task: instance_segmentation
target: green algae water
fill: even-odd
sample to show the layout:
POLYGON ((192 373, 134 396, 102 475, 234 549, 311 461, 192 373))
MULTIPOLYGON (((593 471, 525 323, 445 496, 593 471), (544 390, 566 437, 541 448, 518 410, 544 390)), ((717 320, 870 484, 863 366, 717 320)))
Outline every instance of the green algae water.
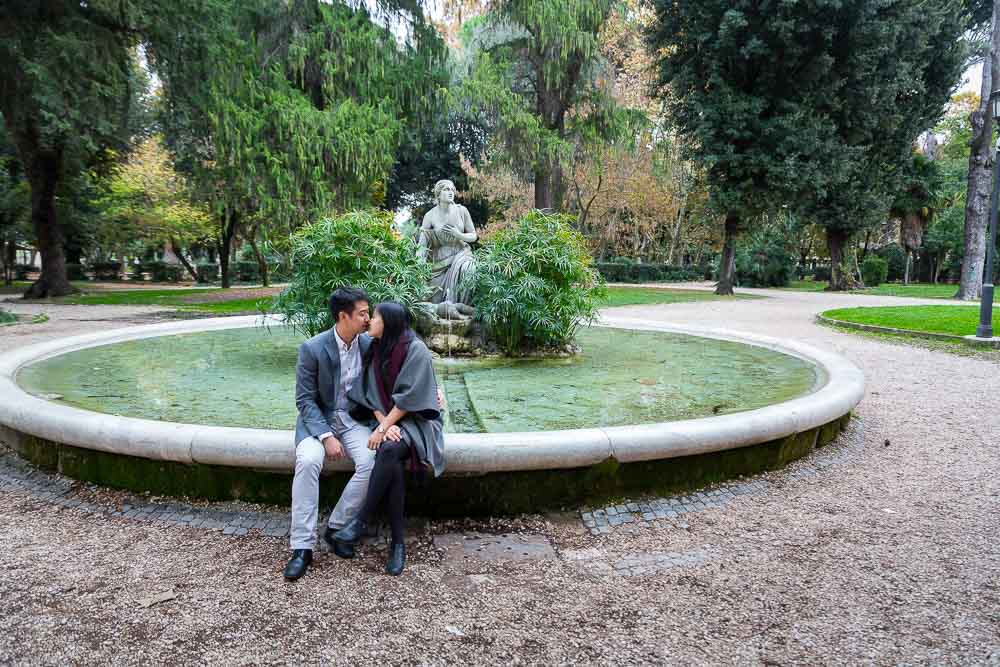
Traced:
MULTIPOLYGON (((751 410, 812 392, 819 378, 817 368, 806 361, 759 347, 678 334, 592 327, 581 329, 578 339, 583 354, 571 359, 533 360, 439 360, 436 368, 448 400, 447 432, 505 432, 612 426, 679 420, 751 410)), ((117 415, 167 421, 237 427, 292 429, 295 423, 294 370, 301 337, 282 327, 241 329, 166 336, 79 350, 33 364, 20 371, 16 381, 28 392, 80 408, 117 415)))

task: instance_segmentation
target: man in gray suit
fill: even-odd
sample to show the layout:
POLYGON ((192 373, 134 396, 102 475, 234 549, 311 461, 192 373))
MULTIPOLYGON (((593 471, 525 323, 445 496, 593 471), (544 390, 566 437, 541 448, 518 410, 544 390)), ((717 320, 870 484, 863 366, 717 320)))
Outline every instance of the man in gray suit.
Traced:
POLYGON ((367 448, 370 430, 352 419, 348 413, 347 392, 360 376, 363 356, 372 340, 366 333, 370 318, 370 304, 365 291, 350 287, 340 287, 330 295, 329 305, 334 327, 306 341, 300 346, 296 374, 296 405, 299 412, 295 431, 296 460, 292 491, 290 542, 292 556, 284 570, 284 577, 289 581, 299 579, 311 565, 318 513, 319 480, 325 456, 336 459, 347 456, 354 462, 355 470, 330 517, 323 537, 340 557, 349 558, 354 556, 353 545, 333 542, 332 534, 349 523, 362 508, 376 452, 367 448))

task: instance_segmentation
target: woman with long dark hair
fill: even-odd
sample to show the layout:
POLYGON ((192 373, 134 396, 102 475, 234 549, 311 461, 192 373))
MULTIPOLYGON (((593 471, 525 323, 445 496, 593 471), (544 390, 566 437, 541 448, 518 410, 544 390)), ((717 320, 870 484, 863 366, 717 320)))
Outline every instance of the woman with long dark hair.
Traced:
POLYGON ((332 536, 339 542, 354 543, 363 535, 375 511, 384 504, 390 523, 392 539, 386 570, 390 575, 399 575, 405 566, 404 519, 405 480, 407 468, 418 476, 428 473, 439 476, 444 470, 443 425, 431 353, 410 327, 410 317, 405 308, 396 302, 383 302, 377 306, 371 319, 368 332, 374 340, 365 356, 361 382, 355 382, 348 396, 354 406, 351 415, 373 427, 368 447, 377 451, 365 503, 357 518, 332 536))

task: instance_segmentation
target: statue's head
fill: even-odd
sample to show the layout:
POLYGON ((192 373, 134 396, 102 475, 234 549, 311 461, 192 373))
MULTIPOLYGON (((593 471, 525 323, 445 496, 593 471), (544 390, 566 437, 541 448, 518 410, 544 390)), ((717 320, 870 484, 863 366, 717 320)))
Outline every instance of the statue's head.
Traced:
POLYGON ((441 179, 434 186, 434 193, 435 201, 439 203, 444 202, 450 203, 454 201, 456 190, 456 188, 453 182, 447 179, 441 179))

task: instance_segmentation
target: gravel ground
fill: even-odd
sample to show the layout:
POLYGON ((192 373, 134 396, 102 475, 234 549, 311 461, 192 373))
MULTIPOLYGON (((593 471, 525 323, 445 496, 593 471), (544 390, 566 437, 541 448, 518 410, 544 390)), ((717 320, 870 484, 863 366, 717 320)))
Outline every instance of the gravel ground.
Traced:
MULTIPOLYGON (((0 489, 0 663, 459 663, 651 663, 708 664, 865 663, 1000 664, 1000 555, 995 544, 1000 528, 997 442, 1000 431, 1000 364, 990 358, 961 356, 832 330, 812 323, 815 312, 840 306, 921 303, 915 299, 765 291, 768 300, 688 303, 619 309, 651 319, 736 329, 797 339, 840 352, 864 368, 869 387, 850 429, 834 444, 780 472, 766 475, 766 490, 690 516, 686 524, 623 529, 596 538, 566 516, 494 521, 487 525, 432 523, 417 536, 405 575, 395 580, 380 574, 381 555, 370 547, 353 563, 321 552, 306 579, 287 585, 279 575, 287 554, 284 540, 256 534, 238 537, 180 527, 161 527, 59 507, 11 486, 0 489), (516 561, 485 561, 444 550, 434 536, 469 529, 543 535, 559 557, 516 561), (688 554, 667 566, 625 577, 587 566, 587 562, 651 558, 666 552, 688 554), (166 591, 176 598, 145 608, 141 600, 166 591), (811 466, 824 457, 838 458, 836 465, 811 466)), ((0 328, 0 349, 69 334, 149 320, 149 307, 46 307, 50 322, 0 328)), ((12 305, 12 311, 33 314, 38 306, 12 305)))

